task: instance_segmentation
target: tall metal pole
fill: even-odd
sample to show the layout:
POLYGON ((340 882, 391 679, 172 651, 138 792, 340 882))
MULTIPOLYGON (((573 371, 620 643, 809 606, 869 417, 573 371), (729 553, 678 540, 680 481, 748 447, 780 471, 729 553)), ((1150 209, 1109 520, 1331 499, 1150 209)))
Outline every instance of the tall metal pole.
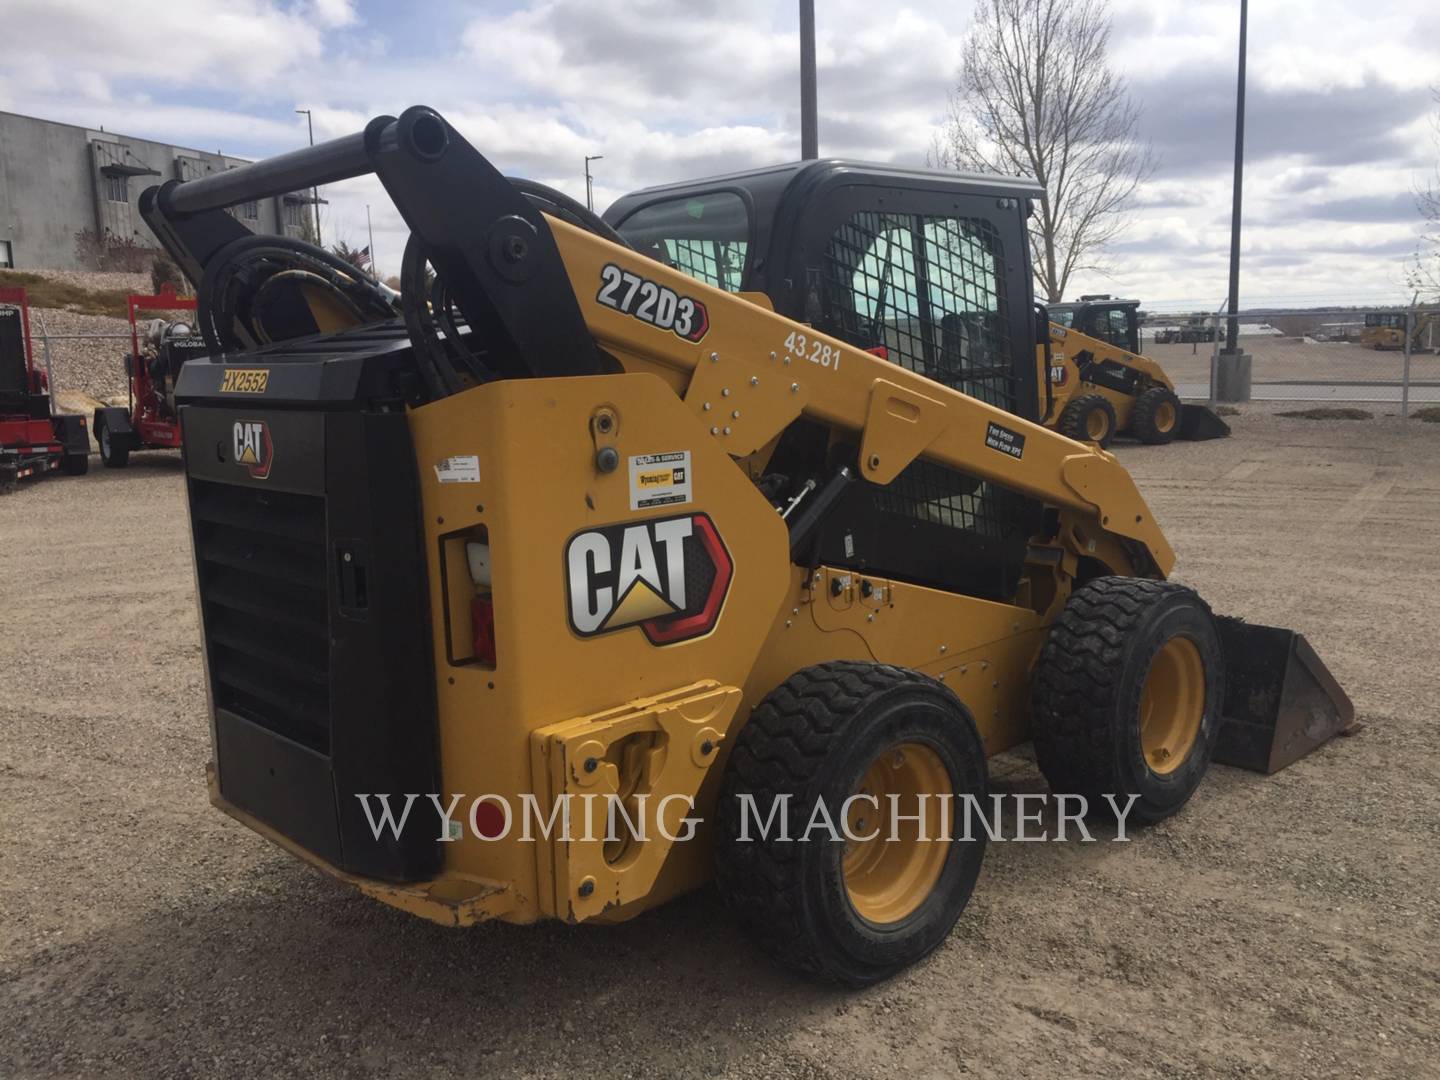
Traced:
POLYGON ((1412 336, 1418 328, 1416 324, 1416 306, 1418 302, 1418 291, 1416 291, 1411 300, 1409 309, 1405 313, 1403 321, 1404 332, 1401 401, 1401 419, 1408 419, 1409 413, 1411 373, 1411 363, 1413 348, 1412 336))
POLYGON ((593 179, 590 170, 590 162, 603 159, 603 155, 594 155, 584 157, 584 166, 586 190, 587 202, 587 209, 593 211, 593 179))
POLYGON ((801 157, 805 160, 818 159, 818 137, 816 71, 815 22, 814 0, 799 0, 800 47, 801 146, 801 157))
MULTIPOLYGON (((323 246, 320 227, 318 185, 312 188, 312 211, 315 228, 315 233, 317 246, 323 246)), ((296 114, 306 114, 310 146, 314 147, 313 120, 311 109, 295 109, 296 114)))
POLYGON ((1248 0, 1240 0, 1240 21, 1238 71, 1236 105, 1236 124, 1228 303, 1229 316, 1226 334, 1226 353, 1237 352, 1238 327, 1238 305, 1243 172, 1247 34, 1248 0))
POLYGON ((373 226, 371 218, 370 204, 366 204, 367 224, 367 230, 369 238, 369 256, 371 276, 379 281, 378 272, 376 266, 376 255, 373 237, 373 226))

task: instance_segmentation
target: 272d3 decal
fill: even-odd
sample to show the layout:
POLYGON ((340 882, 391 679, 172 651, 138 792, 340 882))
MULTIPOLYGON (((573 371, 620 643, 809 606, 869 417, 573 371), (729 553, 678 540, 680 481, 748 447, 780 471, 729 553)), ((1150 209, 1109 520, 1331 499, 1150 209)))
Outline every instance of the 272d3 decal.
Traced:
POLYGON ((709 330, 708 311, 703 303, 691 297, 678 294, 673 290, 612 263, 604 266, 601 271, 602 284, 596 298, 598 302, 662 330, 669 330, 686 341, 699 342, 709 330))
POLYGON ((638 626, 652 645, 666 645, 708 634, 718 620, 733 573, 733 562, 710 517, 696 513, 586 530, 571 537, 566 546, 565 561, 569 625, 578 636, 589 637, 638 626))

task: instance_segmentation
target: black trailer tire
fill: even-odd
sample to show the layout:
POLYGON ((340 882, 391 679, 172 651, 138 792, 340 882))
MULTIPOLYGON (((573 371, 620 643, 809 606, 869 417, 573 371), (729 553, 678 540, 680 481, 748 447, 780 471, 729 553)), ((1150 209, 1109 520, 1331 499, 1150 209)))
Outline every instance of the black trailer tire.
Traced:
POLYGON ((1223 651, 1212 611, 1194 591, 1174 583, 1122 577, 1100 577, 1072 593, 1041 650, 1032 684, 1032 724, 1037 761, 1054 793, 1084 795, 1093 814, 1110 815, 1134 796, 1129 818, 1142 824, 1162 820, 1181 809, 1205 777, 1220 730, 1224 687, 1223 651))
POLYGON ((62 468, 65 473, 73 476, 84 475, 88 472, 89 460, 89 453, 73 453, 64 455, 62 459, 62 468))
POLYGON ((1179 431, 1182 409, 1180 398, 1171 390, 1164 387, 1153 387, 1139 396, 1132 412, 1130 434, 1145 443, 1153 445, 1162 445, 1171 442, 1179 431))
POLYGON ((128 464, 129 447, 112 440, 108 426, 102 421, 97 421, 95 433, 102 463, 107 468, 123 468, 128 464))
POLYGON ((969 712, 944 684, 911 670, 873 663, 836 661, 803 669, 770 693, 754 710, 731 751, 717 805, 715 856, 718 888, 744 929, 767 953, 788 967, 828 980, 859 987, 882 980, 929 954, 945 939, 970 898, 984 857, 984 829, 968 840, 957 822, 966 794, 984 802, 986 786, 985 750, 969 712), (892 824, 876 793, 872 821, 867 785, 899 794, 901 813, 927 812, 926 841, 892 824), (806 834, 820 803, 838 828, 862 840, 837 839, 822 825, 806 834), (907 799, 905 791, 927 792, 930 787, 948 786, 954 801, 907 799), (887 839, 862 839, 878 831, 901 838, 892 849, 887 839), (950 812, 949 829, 941 834, 944 806, 950 812))
POLYGON ((1106 449, 1115 435, 1117 424, 1115 410, 1109 401, 1100 394, 1086 394, 1069 402, 1062 413, 1057 426, 1061 434, 1081 442, 1093 442, 1106 449))

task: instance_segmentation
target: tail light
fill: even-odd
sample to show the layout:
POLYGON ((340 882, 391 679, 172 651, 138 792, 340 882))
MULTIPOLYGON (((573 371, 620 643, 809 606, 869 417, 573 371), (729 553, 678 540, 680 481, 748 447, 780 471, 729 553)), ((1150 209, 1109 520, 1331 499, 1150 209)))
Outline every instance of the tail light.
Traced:
POLYGON ((496 662, 495 635, 493 603, 489 597, 475 596, 471 602, 471 616, 474 656, 482 662, 493 667, 496 662))
POLYGON ((466 543, 466 557, 471 579, 475 592, 470 604, 473 656, 479 661, 492 667, 496 665, 496 651, 493 600, 490 593, 491 582, 490 550, 488 544, 480 541, 471 541, 466 543))

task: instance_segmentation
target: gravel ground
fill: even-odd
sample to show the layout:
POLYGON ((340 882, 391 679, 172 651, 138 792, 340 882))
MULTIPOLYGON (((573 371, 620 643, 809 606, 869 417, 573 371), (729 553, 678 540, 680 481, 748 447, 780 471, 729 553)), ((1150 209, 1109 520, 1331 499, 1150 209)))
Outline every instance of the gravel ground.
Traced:
MULTIPOLYGON (((838 1076, 1440 1076, 1440 870, 1432 850, 1440 817, 1440 747, 1433 685, 1440 610, 1429 590, 1440 575, 1440 425, 1282 420, 1256 410, 1234 420, 1235 438, 1217 443, 1120 448, 1180 554, 1179 574, 1221 610, 1304 630, 1354 697, 1366 728, 1271 778, 1216 767, 1187 811, 1127 844, 993 844, 972 905, 935 957, 884 985, 859 993, 819 988, 775 969, 740 936, 709 889, 620 927, 441 929, 342 889, 206 806, 202 769, 208 755, 204 697, 178 459, 138 454, 127 471, 43 482, 0 501, 0 598, 10 631, 0 639, 0 801, 6 828, 0 854, 0 1076, 838 1076)), ((992 765, 1007 790, 1042 790, 1032 759, 1014 752, 992 765)))
POLYGON ((52 384, 59 395, 83 394, 87 400, 102 400, 127 394, 124 358, 130 351, 130 327, 127 319, 83 314, 63 310, 31 308, 32 337, 37 365, 44 366, 42 334, 57 335, 86 334, 108 336, 94 340, 52 339, 49 343, 52 384))

